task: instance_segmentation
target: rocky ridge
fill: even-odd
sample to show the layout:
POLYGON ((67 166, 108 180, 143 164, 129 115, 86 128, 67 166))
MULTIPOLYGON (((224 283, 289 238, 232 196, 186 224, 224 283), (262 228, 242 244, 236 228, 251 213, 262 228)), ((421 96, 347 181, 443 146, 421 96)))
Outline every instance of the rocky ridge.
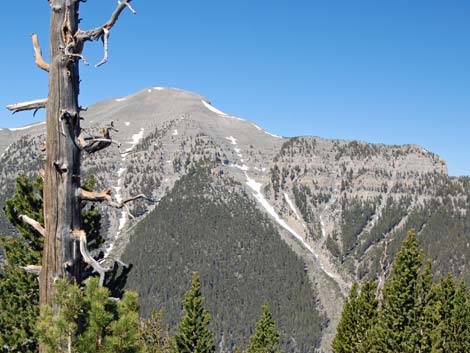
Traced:
MULTIPOLYGON (((317 291, 322 309, 329 320, 323 334, 321 349, 328 352, 344 296, 353 281, 366 277, 381 278, 386 275, 401 233, 409 226, 417 224, 425 235, 427 222, 433 219, 433 214, 419 218, 431 202, 438 208, 450 201, 453 211, 465 218, 469 215, 469 182, 464 178, 449 178, 445 161, 438 156, 415 145, 391 146, 354 141, 324 139, 320 137, 301 137, 289 138, 273 135, 250 121, 228 115, 214 107, 206 97, 178 89, 155 87, 146 89, 130 96, 97 103, 84 112, 84 132, 92 134, 113 121, 118 131, 112 137, 121 144, 120 150, 114 146, 96 154, 83 157, 84 174, 96 176, 99 188, 113 187, 113 196, 118 201, 141 192, 156 200, 164 197, 177 181, 199 160, 213 161, 212 178, 231 178, 240 184, 239 188, 252 197, 258 208, 267 214, 278 229, 282 237, 304 261, 309 277, 317 291)), ((0 130, 0 156, 1 202, 12 193, 14 179, 20 173, 31 173, 39 170, 42 160, 38 147, 44 138, 45 124, 39 124, 23 129, 0 130)), ((105 229, 107 237, 105 254, 107 262, 120 258, 128 242, 132 240, 132 228, 156 206, 139 200, 130 210, 137 220, 130 219, 127 212, 103 207, 105 229)), ((468 262, 461 258, 463 249, 456 257, 452 271, 464 276, 468 274, 468 262)), ((2 222, 2 232, 8 231, 7 225, 2 222)))

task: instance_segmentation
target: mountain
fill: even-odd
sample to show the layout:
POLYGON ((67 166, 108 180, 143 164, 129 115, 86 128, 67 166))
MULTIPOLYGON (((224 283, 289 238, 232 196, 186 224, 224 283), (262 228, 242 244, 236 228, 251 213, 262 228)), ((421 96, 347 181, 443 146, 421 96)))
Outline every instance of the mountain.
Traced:
MULTIPOLYGON (((142 303, 141 312, 145 316, 154 308, 164 308, 167 323, 174 324, 180 316, 179 304, 188 285, 192 271, 200 271, 208 308, 213 314, 213 324, 220 352, 232 350, 234 345, 245 346, 264 296, 271 301, 274 314, 281 328, 283 347, 290 352, 313 352, 316 347, 327 353, 338 321, 344 296, 355 279, 375 278, 382 282, 407 230, 415 227, 427 255, 432 258, 436 278, 450 272, 470 280, 470 177, 449 178, 445 162, 438 156, 415 145, 394 146, 304 136, 289 138, 273 135, 250 121, 228 115, 215 108, 206 97, 182 90, 157 87, 145 89, 130 96, 101 102, 90 107, 83 115, 84 132, 93 135, 112 121, 118 131, 112 137, 123 144, 83 158, 83 174, 96 176, 99 188, 112 187, 117 201, 142 193, 160 202, 154 204, 139 200, 129 208, 136 219, 132 221, 126 211, 101 207, 104 213, 103 230, 107 236, 106 264, 118 258, 132 265, 128 286, 139 291, 142 303)), ((38 146, 44 139, 44 124, 19 130, 0 130, 1 142, 0 175, 1 183, 0 204, 12 193, 16 174, 37 172, 43 162, 38 146)), ((1 216, 0 232, 11 232, 1 216)))

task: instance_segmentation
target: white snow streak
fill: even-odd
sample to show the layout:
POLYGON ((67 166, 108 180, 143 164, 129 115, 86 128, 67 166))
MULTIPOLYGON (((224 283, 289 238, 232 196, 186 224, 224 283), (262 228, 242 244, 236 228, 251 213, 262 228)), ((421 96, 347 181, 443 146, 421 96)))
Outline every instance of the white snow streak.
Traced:
MULTIPOLYGON (((247 180, 246 184, 254 191, 253 195, 258 201, 265 209, 275 220, 279 224, 301 242, 304 247, 318 260, 320 260, 318 256, 310 245, 297 233, 277 214, 273 206, 269 204, 269 203, 261 192, 261 188, 262 184, 257 182, 249 177, 247 173, 245 173, 247 180)), ((334 280, 339 283, 343 281, 336 275, 326 270, 324 265, 320 261, 320 267, 324 273, 334 280)))
POLYGON ((285 192, 284 191, 284 196, 288 204, 294 213, 297 219, 300 220, 300 217, 296 210, 292 201, 289 197, 289 195, 285 192))
POLYGON ((115 99, 116 102, 121 102, 126 100, 127 98, 128 97, 125 97, 121 98, 115 99))
POLYGON ((165 89, 163 88, 165 87, 155 87, 152 89, 160 91, 165 89))
POLYGON ((261 131, 262 131, 262 128, 255 124, 252 124, 255 128, 261 131))
POLYGON ((177 136, 178 135, 178 131, 176 128, 172 134, 173 136, 177 136))
POLYGON ((266 131, 264 131, 265 133, 273 137, 277 138, 281 138, 282 140, 282 136, 277 135, 270 133, 266 131))
MULTIPOLYGON (((128 155, 135 147, 140 141, 143 137, 144 133, 144 128, 141 128, 139 132, 131 136, 130 141, 125 143, 132 145, 126 149, 121 160, 121 166, 117 173, 118 179, 117 186, 114 187, 115 193, 115 198, 118 203, 122 203, 122 196, 121 191, 123 187, 124 180, 123 175, 126 169, 124 167, 123 162, 125 162, 128 155)), ((106 259, 109 255, 113 249, 117 240, 118 240, 122 230, 125 226, 127 222, 128 216, 127 212, 125 210, 121 210, 121 215, 119 219, 119 223, 118 230, 115 236, 111 241, 109 245, 105 250, 104 259, 106 259)), ((128 126, 126 121, 126 126, 128 126)))
POLYGON ((219 115, 226 116, 227 116, 227 114, 221 111, 214 107, 210 104, 207 102, 203 100, 201 100, 201 101, 206 108, 215 113, 219 115))
POLYGON ((41 122, 39 123, 30 125, 22 127, 14 128, 10 128, 7 130, 14 131, 19 131, 28 129, 34 127, 39 126, 47 123, 45 122, 41 122))
POLYGON ((124 161, 130 151, 136 146, 143 137, 144 132, 144 128, 141 128, 140 132, 136 134, 132 135, 131 139, 130 137, 131 142, 126 142, 132 146, 126 149, 124 154, 123 155, 123 159, 124 161))
POLYGON ((249 171, 249 167, 245 165, 239 166, 241 165, 233 164, 232 167, 237 168, 243 171, 249 171))

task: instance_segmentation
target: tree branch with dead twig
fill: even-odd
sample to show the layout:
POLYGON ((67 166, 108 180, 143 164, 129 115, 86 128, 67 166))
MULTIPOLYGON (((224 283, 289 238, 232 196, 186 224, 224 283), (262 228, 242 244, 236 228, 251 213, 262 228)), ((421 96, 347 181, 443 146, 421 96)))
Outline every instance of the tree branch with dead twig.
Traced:
POLYGON ((80 199, 84 201, 97 202, 107 202, 108 205, 114 208, 120 209, 124 208, 127 212, 130 218, 135 219, 135 218, 130 211, 127 204, 134 201, 142 199, 154 203, 159 202, 152 199, 143 194, 136 195, 129 198, 121 202, 117 202, 113 201, 112 196, 112 189, 108 189, 104 191, 100 192, 90 192, 83 189, 79 189, 77 195, 80 199))
POLYGON ((90 254, 88 250, 86 234, 84 230, 76 230, 71 233, 75 239, 79 241, 80 252, 85 262, 92 267, 95 272, 99 274, 100 278, 99 283, 102 288, 105 278, 105 274, 109 269, 102 267, 90 254))
POLYGON ((108 42, 111 28, 115 25, 121 14, 123 10, 127 8, 134 14, 136 14, 136 12, 130 4, 132 0, 125 0, 121 1, 118 1, 118 6, 112 14, 109 20, 104 24, 91 30, 78 30, 75 35, 75 39, 77 43, 75 47, 82 48, 86 41, 96 41, 100 39, 103 41, 104 53, 103 59, 95 66, 98 67, 106 63, 109 57, 108 52, 108 42))

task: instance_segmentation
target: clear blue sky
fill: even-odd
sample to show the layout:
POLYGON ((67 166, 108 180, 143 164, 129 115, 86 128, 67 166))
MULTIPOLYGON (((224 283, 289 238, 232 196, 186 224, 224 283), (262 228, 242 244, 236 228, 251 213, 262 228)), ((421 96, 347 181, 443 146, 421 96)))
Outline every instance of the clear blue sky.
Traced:
MULTIPOLYGON (((393 144, 416 143, 442 156, 448 163, 451 175, 470 175, 470 2, 463 0, 238 0, 231 1, 218 0, 133 0, 138 15, 126 11, 111 35, 109 64, 99 69, 82 66, 81 104, 86 106, 102 99, 127 95, 148 86, 169 86, 190 90, 208 97, 216 107, 230 114, 250 119, 274 133, 286 136, 309 135, 360 140, 393 144)), ((34 66, 29 33, 38 32, 46 57, 49 10, 46 0, 22 1, 3 1, 0 13, 0 30, 2 34, 0 76, 0 105, 47 96, 47 75, 34 66)), ((81 5, 82 28, 90 28, 105 21, 116 5, 116 0, 89 0, 81 5)), ((0 114, 0 127, 12 127, 26 124, 42 118, 23 113, 12 116, 4 109, 0 114)), ((87 45, 85 54, 92 63, 100 62, 102 48, 98 42, 87 45)))

